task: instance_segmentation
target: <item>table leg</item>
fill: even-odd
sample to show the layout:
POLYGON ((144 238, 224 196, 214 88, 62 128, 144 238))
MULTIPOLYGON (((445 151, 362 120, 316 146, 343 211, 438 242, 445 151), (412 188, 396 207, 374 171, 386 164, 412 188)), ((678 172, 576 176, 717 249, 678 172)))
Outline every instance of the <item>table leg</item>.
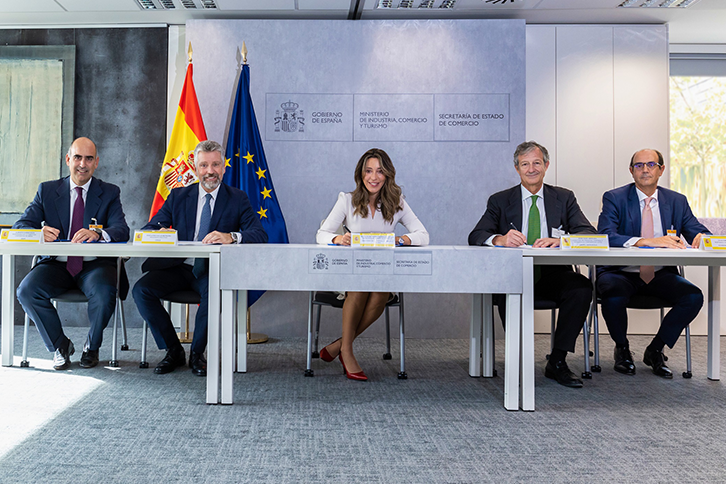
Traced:
POLYGON ((314 372, 311 367, 312 363, 312 356, 313 334, 313 301, 314 293, 310 292, 308 300, 308 317, 307 340, 306 370, 305 370, 304 374, 306 377, 310 377, 314 376, 314 372))
POLYGON ((720 380, 720 270, 720 266, 709 266, 708 271, 708 351, 707 374, 708 379, 713 380, 720 380))
POLYGON ((2 257, 2 316, 1 314, 2 332, 1 350, 2 354, 2 366, 12 366, 14 353, 14 301, 15 303, 14 291, 15 256, 5 253, 2 257))
POLYGON ((482 318, 483 294, 472 294, 472 306, 470 326, 469 351, 469 377, 481 377, 482 333, 482 318))
MULTIPOLYGON (((216 404, 220 403, 219 395, 221 347, 220 346, 220 274, 220 254, 216 253, 211 253, 209 259, 208 317, 208 333, 207 356, 208 361, 207 370, 207 390, 206 403, 211 404, 216 404)), ((232 335, 224 335, 228 338, 232 335)))
POLYGON ((237 331, 236 335, 237 347, 237 372, 247 372, 247 328, 246 321, 248 298, 248 293, 245 289, 240 291, 234 291, 238 293, 236 313, 234 318, 237 323, 237 331))
POLYGON ((510 410, 519 410, 520 352, 520 316, 521 296, 518 294, 507 294, 507 304, 506 314, 505 351, 504 402, 505 409, 510 410))
POLYGON ((522 410, 529 411, 534 411, 535 403, 534 372, 535 365, 534 352, 534 303, 533 288, 534 284, 533 269, 533 258, 529 257, 523 257, 523 283, 521 329, 521 340, 522 344, 521 349, 521 400, 522 410))
POLYGON ((495 335, 493 309, 492 294, 483 294, 482 325, 483 329, 482 334, 483 364, 483 371, 482 376, 488 378, 497 376, 497 372, 494 368, 495 362, 495 335))
MULTIPOLYGON (((220 400, 222 404, 233 404, 233 381, 234 347, 234 319, 235 309, 234 304, 236 291, 226 290, 222 292, 222 314, 220 335, 221 345, 221 363, 220 400)), ((246 290, 241 292, 246 295, 246 290)))

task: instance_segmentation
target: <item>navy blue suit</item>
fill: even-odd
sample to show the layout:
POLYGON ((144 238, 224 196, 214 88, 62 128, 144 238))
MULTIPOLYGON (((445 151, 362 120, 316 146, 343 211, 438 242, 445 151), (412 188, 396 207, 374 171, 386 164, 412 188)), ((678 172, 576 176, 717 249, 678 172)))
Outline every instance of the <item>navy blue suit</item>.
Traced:
MULTIPOLYGON (((85 345, 87 349, 96 350, 101 346, 103 331, 115 309, 116 287, 116 258, 101 258, 83 263, 83 269, 73 278, 66 269, 66 263, 57 261, 52 257, 43 257, 18 286, 17 295, 23 308, 35 323, 48 350, 53 351, 64 345, 66 340, 57 312, 51 303, 50 299, 78 286, 88 298, 88 315, 91 327, 85 345)), ((41 223, 60 230, 59 239, 70 239, 70 187, 69 176, 61 179, 41 183, 35 197, 13 228, 41 228, 41 223)), ((129 238, 129 229, 126 223, 120 199, 119 187, 92 177, 85 202, 83 226, 87 229, 93 217, 101 225, 113 242, 126 242, 129 238)), ((128 282, 125 271, 122 275, 122 284, 128 291, 128 282)))
MULTIPOLYGON (((534 290, 535 298, 556 301, 560 310, 555 333, 554 348, 565 351, 574 352, 576 340, 586 319, 592 297, 592 286, 588 278, 573 271, 571 266, 540 266, 541 278, 535 283, 534 290)), ((514 226, 520 231, 522 227, 522 194, 520 184, 516 186, 491 195, 488 201, 486 211, 468 238, 469 245, 484 245, 492 235, 504 235, 514 226)), ((544 184, 543 189, 545 212, 548 228, 547 232, 551 236, 553 228, 562 230, 567 233, 595 233, 596 231, 582 212, 572 191, 563 188, 544 184)), ((495 300, 503 322, 505 317, 505 298, 495 294, 495 300)))
MULTIPOLYGON (((169 315, 162 306, 160 299, 170 293, 182 290, 193 290, 200 294, 201 302, 197 312, 192 349, 194 353, 202 354, 206 348, 207 338, 208 298, 208 276, 206 272, 196 277, 192 271, 192 266, 179 259, 168 259, 150 258, 143 264, 142 269, 146 274, 134 285, 133 296, 141 315, 148 324, 160 349, 170 349, 180 344, 169 315)), ((258 216, 254 211, 245 192, 222 183, 215 202, 210 225, 210 232, 217 231, 225 233, 241 232, 243 243, 267 243, 267 237, 258 216)), ((160 226, 174 228, 178 233, 179 240, 186 241, 194 240, 199 189, 198 184, 172 190, 165 202, 157 213, 143 229, 148 230, 158 230, 160 226)))
MULTIPOLYGON (((696 317, 703 304, 703 296, 701 290, 679 275, 676 267, 666 267, 656 272, 653 280, 647 284, 640 278, 639 272, 624 272, 620 266, 598 266, 597 288, 602 300, 602 311, 610 333, 616 344, 627 345, 627 305, 631 297, 636 294, 657 296, 672 304, 672 308, 665 317, 657 334, 670 348, 674 346, 683 329, 696 317)), ((635 183, 604 192, 602 210, 598 222, 598 232, 609 236, 609 242, 611 247, 622 247, 633 237, 641 237, 641 210, 635 183)), ((657 187, 657 195, 663 235, 672 229, 679 236, 683 235, 690 244, 698 233, 711 233, 694 216, 684 195, 662 187, 657 187)))

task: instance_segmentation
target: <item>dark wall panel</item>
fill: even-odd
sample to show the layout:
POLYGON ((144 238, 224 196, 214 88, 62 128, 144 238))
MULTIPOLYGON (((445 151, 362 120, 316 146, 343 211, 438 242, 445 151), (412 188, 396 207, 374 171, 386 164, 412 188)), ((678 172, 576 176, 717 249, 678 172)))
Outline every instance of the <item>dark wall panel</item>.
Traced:
MULTIPOLYGON (((119 186, 127 222, 132 231, 146 222, 166 147, 166 114, 168 37, 166 28, 125 28, 121 29, 50 29, 0 30, 0 45, 76 45, 75 107, 74 112, 74 137, 87 136, 96 142, 99 148, 100 162, 95 176, 119 186)), ((87 325, 85 305, 67 305, 59 310, 64 324, 87 325)), ((127 323, 132 326, 141 326, 141 320, 131 298, 125 304, 127 323)), ((130 260, 127 267, 132 285, 140 275, 140 261, 130 260)), ((26 274, 29 266, 29 260, 17 260, 16 283, 26 274)), ((16 303, 16 324, 22 324, 23 312, 16 303)), ((64 160, 59 161, 65 169, 64 160)))

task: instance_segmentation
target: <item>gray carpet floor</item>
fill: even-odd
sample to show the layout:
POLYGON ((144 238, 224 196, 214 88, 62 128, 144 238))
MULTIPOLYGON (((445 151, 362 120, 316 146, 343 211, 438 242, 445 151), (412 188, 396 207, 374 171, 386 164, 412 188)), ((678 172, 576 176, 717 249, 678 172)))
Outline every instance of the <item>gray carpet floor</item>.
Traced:
MULTIPOLYGON (((685 369, 684 342, 666 352, 676 376, 671 382, 654 376, 640 361, 648 337, 631 337, 638 373, 630 378, 612 371, 612 343, 601 337, 603 370, 579 390, 565 388, 542 376, 550 337, 537 335, 536 413, 510 412, 503 409, 503 342, 497 341, 497 379, 469 378, 466 340, 407 340, 407 380, 397 380, 397 351, 391 361, 382 361, 383 341, 361 338, 356 353, 371 381, 363 383, 346 380, 339 364, 314 360, 315 378, 303 378, 305 342, 301 339, 277 340, 249 347, 249 373, 235 375, 234 406, 205 405, 205 379, 193 376, 188 369, 161 376, 153 374, 153 367, 163 355, 159 350, 149 350, 150 369, 138 369, 140 330, 129 330, 131 351, 121 353, 120 368, 79 369, 76 354, 71 371, 57 373, 50 368, 51 355, 44 350, 36 333, 31 334, 31 368, 0 368, 0 483, 130 483, 343 482, 446 483, 497 482, 726 482, 726 393, 723 382, 706 380, 706 338, 693 337, 693 379, 683 379, 679 373, 685 369)), ((86 329, 70 328, 68 334, 81 347, 86 329)), ((578 373, 582 370, 582 349, 569 362, 578 373)), ((20 355, 21 328, 16 329, 16 355, 20 355)), ((110 357, 108 346, 101 351, 102 360, 110 357)))

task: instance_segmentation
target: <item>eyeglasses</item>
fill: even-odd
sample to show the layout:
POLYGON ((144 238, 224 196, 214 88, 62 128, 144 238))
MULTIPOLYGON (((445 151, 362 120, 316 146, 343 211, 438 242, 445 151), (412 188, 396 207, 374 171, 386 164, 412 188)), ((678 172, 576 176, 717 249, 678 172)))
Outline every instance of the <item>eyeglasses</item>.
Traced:
POLYGON ((658 167, 662 166, 660 163, 652 161, 646 163, 642 162, 633 163, 633 168, 637 170, 643 170, 647 165, 648 169, 654 169, 657 165, 658 167))

